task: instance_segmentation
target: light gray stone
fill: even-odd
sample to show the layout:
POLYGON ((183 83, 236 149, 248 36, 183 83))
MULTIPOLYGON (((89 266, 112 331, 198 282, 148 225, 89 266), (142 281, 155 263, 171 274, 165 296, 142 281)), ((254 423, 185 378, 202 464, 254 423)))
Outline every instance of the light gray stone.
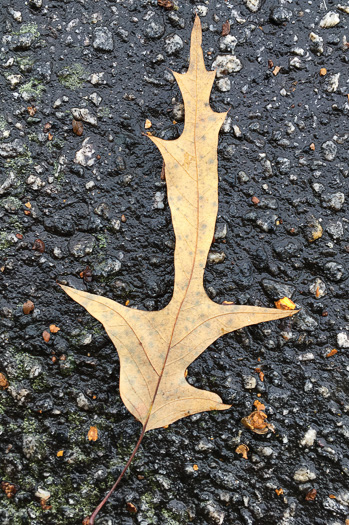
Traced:
POLYGON ((98 51, 105 52, 109 52, 113 51, 114 46, 112 33, 108 29, 107 27, 99 27, 95 29, 93 39, 93 47, 98 51))
POLYGON ((212 64, 212 70, 217 70, 217 78, 220 78, 227 74, 238 72, 242 69, 242 65, 240 60, 234 55, 218 55, 214 62, 212 64))
POLYGON ((321 28, 331 28, 337 26, 340 21, 340 19, 339 14, 333 11, 329 11, 321 20, 319 24, 321 28))

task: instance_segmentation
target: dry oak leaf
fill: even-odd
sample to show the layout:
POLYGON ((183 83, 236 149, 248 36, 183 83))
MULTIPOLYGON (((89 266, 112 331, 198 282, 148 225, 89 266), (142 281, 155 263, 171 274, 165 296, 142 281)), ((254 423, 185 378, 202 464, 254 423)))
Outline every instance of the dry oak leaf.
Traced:
POLYGON ((118 352, 121 364, 120 381, 120 393, 125 406, 143 426, 142 433, 168 425, 179 419, 202 411, 227 409, 231 405, 224 404, 217 394, 196 388, 188 383, 185 377, 185 370, 210 344, 223 335, 246 326, 289 316, 296 312, 252 306, 223 305, 217 304, 208 297, 203 286, 203 277, 208 254, 214 234, 218 205, 217 151, 219 130, 228 113, 214 113, 209 104, 210 94, 215 77, 215 71, 206 71, 201 45, 202 39, 200 19, 196 16, 192 33, 189 68, 186 74, 173 73, 183 96, 185 109, 185 125, 182 135, 178 139, 168 141, 152 136, 148 138, 159 148, 166 166, 167 192, 176 239, 175 255, 175 278, 173 295, 169 304, 163 310, 150 312, 128 308, 110 299, 68 287, 62 286, 65 292, 102 323, 118 352))

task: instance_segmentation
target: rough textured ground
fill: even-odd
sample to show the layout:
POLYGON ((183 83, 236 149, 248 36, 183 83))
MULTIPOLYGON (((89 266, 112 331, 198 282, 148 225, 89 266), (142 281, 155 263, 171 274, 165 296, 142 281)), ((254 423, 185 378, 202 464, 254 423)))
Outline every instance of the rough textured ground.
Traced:
POLYGON ((167 11, 154 0, 64 0, 15 0, 2 8, 0 146, 0 238, 1 394, 0 417, 1 477, 3 481, 0 504, 1 525, 80 525, 116 478, 138 438, 140 426, 124 408, 118 394, 118 358, 101 325, 61 291, 56 281, 116 299, 137 308, 160 309, 170 301, 173 283, 173 235, 160 154, 143 134, 145 119, 151 120, 153 134, 170 139, 181 134, 183 115, 180 93, 169 70, 186 71, 189 37, 195 10, 202 16, 205 60, 209 68, 219 56, 232 55, 213 88, 211 103, 216 111, 232 108, 221 133, 219 149, 219 212, 216 236, 205 276, 205 285, 213 300, 270 306, 286 294, 303 310, 293 319, 245 329, 220 339, 190 367, 188 379, 197 386, 215 391, 233 407, 227 412, 199 414, 147 435, 131 470, 97 521, 98 525, 143 524, 344 525, 349 517, 349 456, 348 353, 349 347, 348 268, 349 249, 348 214, 349 13, 332 2, 223 1, 201 3, 178 1, 178 10, 167 11), (275 432, 259 436, 241 425, 257 398, 264 403, 275 432), (84 121, 82 137, 72 131, 72 113, 84 121), (46 342, 42 334, 52 323, 61 329, 46 342), (320 20, 331 10, 334 27, 321 27, 320 20), (249 447, 247 461, 234 451, 242 443, 249 447), (98 428, 98 439, 90 442, 87 435, 91 425, 98 428), (30 299, 36 307, 30 314, 23 314, 23 304, 30 299), (230 37, 221 38, 222 24, 230 20, 230 37), (17 491, 10 499, 6 495, 14 484, 17 491))

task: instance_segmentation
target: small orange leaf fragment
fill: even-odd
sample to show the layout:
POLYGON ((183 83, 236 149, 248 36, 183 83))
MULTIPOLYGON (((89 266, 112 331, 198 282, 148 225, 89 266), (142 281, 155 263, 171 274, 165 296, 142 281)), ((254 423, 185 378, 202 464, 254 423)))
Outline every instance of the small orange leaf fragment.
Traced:
POLYGON ((267 414, 264 413, 265 406, 257 400, 253 403, 257 408, 257 410, 253 411, 250 415, 246 417, 241 420, 242 424, 248 429, 258 434, 266 434, 270 429, 272 432, 276 432, 274 426, 266 421, 267 419, 267 414))
POLYGON ((88 433, 88 439, 94 441, 96 441, 98 438, 98 431, 97 427, 91 426, 88 433))
POLYGON ((136 514, 137 512, 137 508, 133 503, 129 502, 126 503, 126 508, 129 513, 132 514, 136 514))
POLYGON ((144 127, 146 128, 144 129, 148 129, 152 127, 152 122, 148 119, 146 119, 144 127))
POLYGON ((26 208, 31 209, 32 206, 30 202, 28 201, 29 202, 25 203, 25 207, 28 207, 26 208))
POLYGON ((34 309, 34 303, 32 301, 28 300, 23 305, 23 313, 27 315, 27 314, 31 313, 34 309))
POLYGON ((338 351, 337 349, 333 349, 324 357, 328 358, 331 357, 339 352, 338 351))
POLYGON ((311 501, 315 500, 317 493, 316 489, 313 488, 306 494, 305 499, 307 501, 311 501))
POLYGON ((64 453, 64 450, 59 450, 57 453, 57 457, 62 457, 64 453))
POLYGON ((254 402, 254 406, 255 406, 257 411, 259 410, 264 411, 265 409, 265 405, 258 400, 255 400, 254 402))
POLYGON ((49 332, 45 330, 46 331, 43 331, 42 335, 44 340, 46 343, 49 342, 50 338, 50 334, 49 332))
POLYGON ((329 497, 331 499, 336 499, 336 496, 332 494, 330 494, 329 497))
POLYGON ((4 374, 2 373, 0 373, 0 389, 3 390, 4 390, 9 387, 7 386, 9 385, 7 380, 4 374))
POLYGON ((238 446, 235 451, 237 454, 241 454, 243 458, 247 460, 248 459, 247 452, 249 451, 249 447, 247 445, 243 444, 242 444, 238 446))
POLYGON ((313 143, 311 143, 309 147, 312 151, 315 151, 315 144, 313 143))
POLYGON ((296 307, 295 303, 290 299, 286 297, 283 297, 283 298, 279 300, 274 303, 277 309, 286 310, 294 310, 296 307))
POLYGON ((17 490, 16 486, 15 485, 8 482, 2 481, 0 485, 0 487, 5 493, 7 497, 7 498, 11 499, 16 494, 17 490))
POLYGON ((279 496, 283 494, 284 492, 282 488, 278 489, 275 489, 276 494, 279 496))
POLYGON ((57 333, 60 329, 60 328, 53 324, 51 324, 49 328, 50 328, 50 332, 53 333, 57 333))
POLYGON ((222 31, 221 36, 227 36, 230 32, 230 23, 228 19, 227 21, 223 23, 222 27, 222 31))
POLYGON ((193 470, 198 471, 199 469, 198 465, 196 464, 193 465, 193 470))
POLYGON ((319 73, 321 77, 322 76, 324 76, 328 73, 327 72, 326 68, 321 68, 319 73))
POLYGON ((274 76, 276 76, 279 72, 281 68, 280 66, 275 66, 274 70, 273 71, 274 76))

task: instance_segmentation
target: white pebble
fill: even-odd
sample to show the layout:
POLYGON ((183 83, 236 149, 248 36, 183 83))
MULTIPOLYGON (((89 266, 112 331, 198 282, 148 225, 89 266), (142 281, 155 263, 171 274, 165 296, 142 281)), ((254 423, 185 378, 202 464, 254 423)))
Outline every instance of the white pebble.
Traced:
POLYGON ((310 428, 305 434, 301 440, 300 441, 300 445, 303 446, 313 446, 314 442, 316 438, 317 432, 315 429, 311 428, 310 428))
POLYGON ((337 334, 337 345, 341 348, 349 348, 349 336, 348 332, 341 332, 337 334))
POLYGON ((334 11, 330 11, 321 19, 320 23, 320 27, 323 28, 330 28, 334 27, 340 22, 340 18, 338 14, 334 11))

